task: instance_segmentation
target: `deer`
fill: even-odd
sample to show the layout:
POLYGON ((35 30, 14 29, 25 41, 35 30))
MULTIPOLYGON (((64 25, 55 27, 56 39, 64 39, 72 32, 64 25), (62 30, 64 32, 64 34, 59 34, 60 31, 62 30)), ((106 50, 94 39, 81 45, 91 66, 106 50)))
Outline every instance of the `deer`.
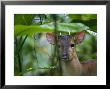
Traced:
POLYGON ((68 34, 70 35, 61 35, 55 36, 55 34, 53 33, 46 33, 46 37, 48 42, 51 44, 55 44, 55 38, 57 43, 58 47, 58 50, 60 59, 62 74, 62 76, 96 76, 97 74, 97 61, 96 59, 92 60, 90 60, 82 62, 79 61, 76 50, 76 46, 77 44, 81 44, 85 37, 85 31, 82 31, 78 32, 74 35, 70 34, 72 35, 68 34))

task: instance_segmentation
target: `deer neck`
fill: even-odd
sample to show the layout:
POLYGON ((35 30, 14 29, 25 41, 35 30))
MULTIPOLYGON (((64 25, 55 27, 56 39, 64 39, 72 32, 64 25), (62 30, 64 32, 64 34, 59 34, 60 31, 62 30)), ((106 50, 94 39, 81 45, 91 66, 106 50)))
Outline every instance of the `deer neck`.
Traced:
POLYGON ((81 69, 82 71, 81 67, 82 69, 81 64, 79 60, 75 51, 71 53, 70 54, 70 60, 69 61, 65 61, 61 60, 62 70, 62 75, 66 75, 64 76, 69 75, 75 75, 73 76, 77 75, 75 76, 81 75, 81 69))

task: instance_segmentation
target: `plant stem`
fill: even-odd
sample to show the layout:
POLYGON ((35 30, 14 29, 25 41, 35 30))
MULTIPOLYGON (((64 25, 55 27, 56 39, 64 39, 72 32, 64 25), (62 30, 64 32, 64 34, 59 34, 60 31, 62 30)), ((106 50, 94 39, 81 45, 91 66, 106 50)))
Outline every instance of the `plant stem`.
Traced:
POLYGON ((28 36, 29 35, 26 35, 22 42, 20 48, 19 46, 18 52, 20 52, 24 44, 24 43, 26 40, 28 36))
POLYGON ((19 67, 19 71, 21 74, 22 76, 22 65, 20 55, 18 52, 18 59, 19 67))

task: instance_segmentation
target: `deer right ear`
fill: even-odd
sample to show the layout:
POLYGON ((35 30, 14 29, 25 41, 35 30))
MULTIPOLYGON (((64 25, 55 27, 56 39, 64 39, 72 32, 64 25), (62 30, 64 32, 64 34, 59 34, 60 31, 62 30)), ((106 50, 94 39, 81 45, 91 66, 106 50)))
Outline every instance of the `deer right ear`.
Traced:
POLYGON ((85 33, 86 32, 82 31, 77 33, 76 34, 74 38, 75 43, 77 44, 81 43, 84 39, 85 35, 85 33))
POLYGON ((53 33, 46 33, 46 37, 48 41, 50 44, 54 44, 55 37, 53 33))

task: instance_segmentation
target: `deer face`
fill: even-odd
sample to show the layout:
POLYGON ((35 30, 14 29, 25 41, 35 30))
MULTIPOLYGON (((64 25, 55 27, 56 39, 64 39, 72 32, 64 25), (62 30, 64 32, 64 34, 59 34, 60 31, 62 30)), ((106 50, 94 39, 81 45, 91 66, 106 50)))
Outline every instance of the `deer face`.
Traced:
POLYGON ((59 50, 60 58, 64 60, 70 59, 69 58, 69 49, 72 45, 74 48, 74 43, 71 43, 71 41, 72 37, 69 35, 66 35, 62 36, 58 36, 58 40, 57 38, 59 50))
MULTIPOLYGON (((77 32, 75 36, 69 35, 61 35, 56 37, 58 47, 58 51, 59 53, 60 59, 65 60, 71 60, 71 58, 73 54, 75 51, 75 45, 81 43, 84 38, 84 32, 79 32, 78 34, 77 32)), ((54 44, 55 36, 53 33, 47 33, 46 35, 47 39, 50 44, 54 44)))

